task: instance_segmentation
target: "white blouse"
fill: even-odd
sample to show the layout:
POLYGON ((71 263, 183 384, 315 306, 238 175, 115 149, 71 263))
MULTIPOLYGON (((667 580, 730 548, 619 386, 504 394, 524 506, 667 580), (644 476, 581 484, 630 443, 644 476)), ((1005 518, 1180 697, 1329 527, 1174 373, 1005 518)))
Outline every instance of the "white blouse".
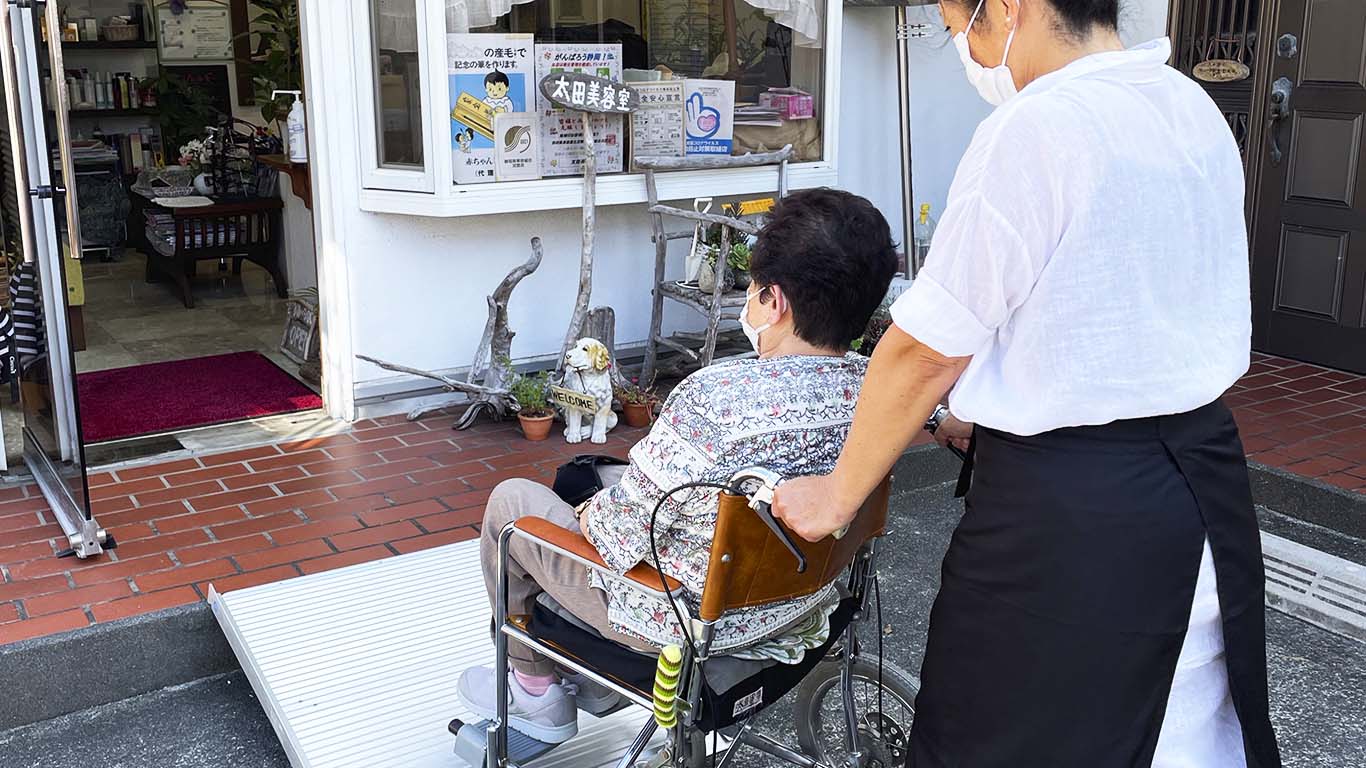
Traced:
POLYGON ((897 327, 944 355, 973 357, 949 398, 957 418, 1020 435, 1032 435, 1056 428, 1184 412, 1214 401, 1248 369, 1251 330, 1248 249, 1244 217, 1244 173, 1236 143, 1222 114, 1202 88, 1167 65, 1171 43, 1162 38, 1125 51, 1092 54, 1032 82, 980 124, 952 183, 945 211, 924 268, 891 310, 897 327))

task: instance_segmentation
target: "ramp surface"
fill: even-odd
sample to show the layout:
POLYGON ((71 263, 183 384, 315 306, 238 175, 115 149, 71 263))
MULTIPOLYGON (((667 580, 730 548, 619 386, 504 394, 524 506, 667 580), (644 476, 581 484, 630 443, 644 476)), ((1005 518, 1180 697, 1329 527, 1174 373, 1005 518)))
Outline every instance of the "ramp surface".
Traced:
MULTIPOLYGON (((450 719, 479 720, 461 705, 456 694, 457 677, 465 667, 493 662, 489 611, 479 564, 477 540, 284 581, 210 596, 212 607, 294 768, 455 768, 461 764, 453 754, 455 738, 445 728, 450 719)), ((610 766, 617 759, 649 715, 634 708, 600 720, 580 713, 580 735, 528 765, 532 768, 610 766)))

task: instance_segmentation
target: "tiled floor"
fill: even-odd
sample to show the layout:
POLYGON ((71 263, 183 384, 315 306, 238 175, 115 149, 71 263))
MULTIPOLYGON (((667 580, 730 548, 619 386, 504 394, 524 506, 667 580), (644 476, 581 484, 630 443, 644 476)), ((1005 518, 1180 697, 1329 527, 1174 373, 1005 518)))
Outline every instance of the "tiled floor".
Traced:
MULTIPOLYGON (((299 366, 282 355, 278 349, 283 329, 285 301, 277 296, 269 273, 252 263, 244 263, 241 277, 217 270, 215 263, 201 262, 193 285, 196 307, 185 309, 177 287, 171 282, 146 283, 144 255, 127 250, 111 263, 89 258, 82 263, 85 300, 83 311, 87 348, 75 354, 78 373, 244 351, 259 351, 296 377, 299 366)), ((8 461, 15 466, 21 461, 22 441, 20 430, 23 416, 19 406, 3 396, 2 415, 8 461)))
MULTIPOLYGON (((111 554, 88 562, 52 557, 60 531, 34 487, 0 489, 0 644, 205 599, 209 582, 224 591, 473 538, 489 491, 505 478, 526 477, 549 482, 555 467, 577 452, 598 451, 622 455, 643 432, 620 427, 605 446, 571 446, 556 438, 543 444, 523 441, 514 423, 481 424, 466 433, 451 430, 451 416, 436 414, 414 423, 399 417, 357 423, 350 432, 260 448, 227 452, 99 473, 91 478, 96 514, 121 544, 111 554)), ((1280 466, 1344 488, 1366 492, 1366 378, 1258 355, 1251 372, 1229 395, 1253 460, 1280 466)))
POLYGON ((1351 374, 1256 353, 1249 374, 1231 389, 1225 400, 1233 408, 1250 460, 1287 470, 1347 490, 1366 493, 1366 376, 1351 374))

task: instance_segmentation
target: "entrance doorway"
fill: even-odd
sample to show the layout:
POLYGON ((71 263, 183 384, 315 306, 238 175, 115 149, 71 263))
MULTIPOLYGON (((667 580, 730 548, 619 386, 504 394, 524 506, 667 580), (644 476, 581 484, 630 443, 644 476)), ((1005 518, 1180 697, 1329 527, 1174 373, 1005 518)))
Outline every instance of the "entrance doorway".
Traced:
POLYGON ((1253 345, 1256 350, 1355 372, 1366 372, 1366 106, 1366 4, 1352 0, 1174 0, 1172 16, 1176 66, 1188 74, 1227 82, 1202 82, 1228 118, 1247 164, 1253 301, 1253 345))
POLYGON ((0 225, 7 257, 0 264, 0 355, 10 376, 0 388, 0 414, 7 450, 0 458, 29 466, 60 518, 76 555, 88 556, 111 544, 91 515, 85 464, 152 455, 190 447, 178 439, 190 429, 320 409, 318 304, 307 164, 292 161, 281 140, 288 101, 274 101, 272 89, 298 90, 302 76, 295 0, 203 0, 189 4, 152 0, 56 0, 5 5, 0 40, 4 55, 4 173, 0 225))

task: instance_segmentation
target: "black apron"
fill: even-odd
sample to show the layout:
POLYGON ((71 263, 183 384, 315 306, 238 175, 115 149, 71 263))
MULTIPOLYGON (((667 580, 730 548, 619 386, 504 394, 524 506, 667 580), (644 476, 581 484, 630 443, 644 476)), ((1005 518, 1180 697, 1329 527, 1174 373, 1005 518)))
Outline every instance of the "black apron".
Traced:
POLYGON ((1249 768, 1278 768, 1281 764, 1268 713, 1264 615, 1264 577, 1259 535, 1242 445, 1231 413, 1218 401, 1189 413, 1064 429, 1026 438, 979 427, 974 434, 974 472, 963 516, 944 559, 941 587, 933 607, 908 760, 913 768, 1098 768, 1150 766, 1190 614, 1205 536, 1212 550, 1223 622, 1230 690, 1242 726, 1249 768))

